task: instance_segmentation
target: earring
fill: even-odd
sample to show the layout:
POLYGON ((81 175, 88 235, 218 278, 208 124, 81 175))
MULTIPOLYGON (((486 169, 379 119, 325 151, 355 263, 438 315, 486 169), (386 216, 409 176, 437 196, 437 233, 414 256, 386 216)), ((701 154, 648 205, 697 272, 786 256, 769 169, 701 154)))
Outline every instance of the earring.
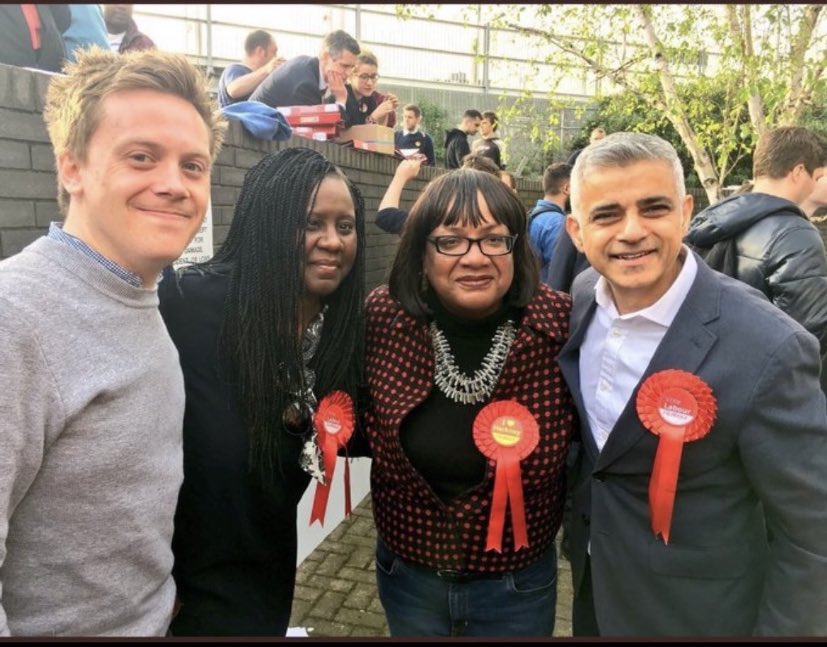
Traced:
POLYGON ((424 271, 420 273, 420 289, 422 293, 426 293, 429 285, 427 277, 424 271))

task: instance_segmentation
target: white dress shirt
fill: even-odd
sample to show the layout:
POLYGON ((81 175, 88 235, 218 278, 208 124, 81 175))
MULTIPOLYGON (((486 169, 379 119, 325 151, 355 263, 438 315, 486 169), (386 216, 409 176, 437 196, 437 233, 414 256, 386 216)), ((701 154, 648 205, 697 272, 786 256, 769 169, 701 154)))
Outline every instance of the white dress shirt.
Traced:
POLYGON ((590 429, 599 450, 601 450, 639 382, 651 359, 684 301, 697 275, 697 264, 693 254, 683 245, 684 262, 679 275, 664 295, 652 305, 638 311, 620 315, 616 309, 607 280, 601 276, 595 286, 597 308, 584 337, 579 360, 581 391, 590 429))

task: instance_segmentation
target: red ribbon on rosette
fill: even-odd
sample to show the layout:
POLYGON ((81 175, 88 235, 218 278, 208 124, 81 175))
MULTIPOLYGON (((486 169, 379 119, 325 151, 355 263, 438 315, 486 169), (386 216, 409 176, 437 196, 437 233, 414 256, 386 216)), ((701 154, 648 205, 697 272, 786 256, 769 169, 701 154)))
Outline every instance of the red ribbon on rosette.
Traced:
POLYGON ((473 426, 473 437, 476 445, 483 455, 496 462, 496 468, 492 504, 488 527, 486 550, 501 552, 507 506, 510 504, 515 551, 528 546, 528 541, 520 465, 520 461, 531 453, 539 442, 539 426, 527 407, 513 401, 495 401, 485 406, 476 417, 473 426))
MULTIPOLYGON (((352 398, 346 392, 338 390, 325 396, 320 402, 314 417, 314 422, 321 451, 324 469, 324 484, 317 482, 310 520, 310 525, 317 520, 323 525, 339 448, 345 447, 353 432, 355 416, 352 398)), ((344 485, 345 489, 345 516, 351 516, 351 501, 349 463, 345 461, 344 485)))
POLYGON ((656 537, 660 534, 665 544, 668 544, 681 458, 684 443, 700 439, 709 433, 717 412, 717 403, 711 389, 703 380, 691 373, 681 370, 671 369, 655 373, 645 380, 638 393, 636 403, 638 416, 645 427, 660 438, 649 483, 649 504, 652 529, 656 537))

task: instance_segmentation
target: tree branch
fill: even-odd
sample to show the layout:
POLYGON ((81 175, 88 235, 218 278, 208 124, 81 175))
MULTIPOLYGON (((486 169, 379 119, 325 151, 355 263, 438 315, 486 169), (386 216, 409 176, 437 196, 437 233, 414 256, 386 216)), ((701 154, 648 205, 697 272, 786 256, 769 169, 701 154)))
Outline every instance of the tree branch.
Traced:
POLYGON ((649 5, 634 5, 634 9, 642 25, 651 51, 654 57, 667 109, 665 114, 676 129, 691 155, 700 180, 712 203, 719 197, 719 185, 717 172, 706 149, 700 142, 697 134, 690 124, 680 98, 674 78, 670 69, 663 45, 657 36, 651 19, 649 5))
POLYGON ((758 88, 757 69, 755 63, 751 18, 751 8, 748 4, 740 6, 741 12, 741 19, 738 18, 738 7, 734 5, 726 5, 726 10, 731 37, 741 60, 742 67, 745 71, 748 91, 747 105, 751 123, 757 134, 761 134, 767 130, 767 126, 763 100, 758 88))
POLYGON ((587 55, 573 44, 574 39, 558 36, 551 32, 523 26, 504 21, 505 26, 523 33, 531 34, 547 41, 559 49, 571 55, 585 63, 597 76, 610 79, 611 81, 629 91, 640 93, 643 99, 653 107, 664 112, 667 108, 665 104, 657 98, 642 92, 640 87, 629 80, 627 73, 627 69, 646 59, 645 55, 629 60, 618 67, 613 69, 602 64, 595 59, 587 55))

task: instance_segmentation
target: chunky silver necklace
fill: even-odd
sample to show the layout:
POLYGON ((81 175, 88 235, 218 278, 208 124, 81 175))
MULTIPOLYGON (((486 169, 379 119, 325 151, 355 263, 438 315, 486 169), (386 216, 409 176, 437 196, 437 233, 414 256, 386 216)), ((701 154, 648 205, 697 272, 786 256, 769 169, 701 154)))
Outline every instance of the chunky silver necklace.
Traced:
POLYGON ((435 384, 445 396, 460 404, 474 404, 486 400, 494 390, 515 336, 514 324, 510 319, 499 325, 492 339, 492 344, 481 365, 470 377, 459 370, 446 337, 433 320, 430 327, 435 358, 435 384))

